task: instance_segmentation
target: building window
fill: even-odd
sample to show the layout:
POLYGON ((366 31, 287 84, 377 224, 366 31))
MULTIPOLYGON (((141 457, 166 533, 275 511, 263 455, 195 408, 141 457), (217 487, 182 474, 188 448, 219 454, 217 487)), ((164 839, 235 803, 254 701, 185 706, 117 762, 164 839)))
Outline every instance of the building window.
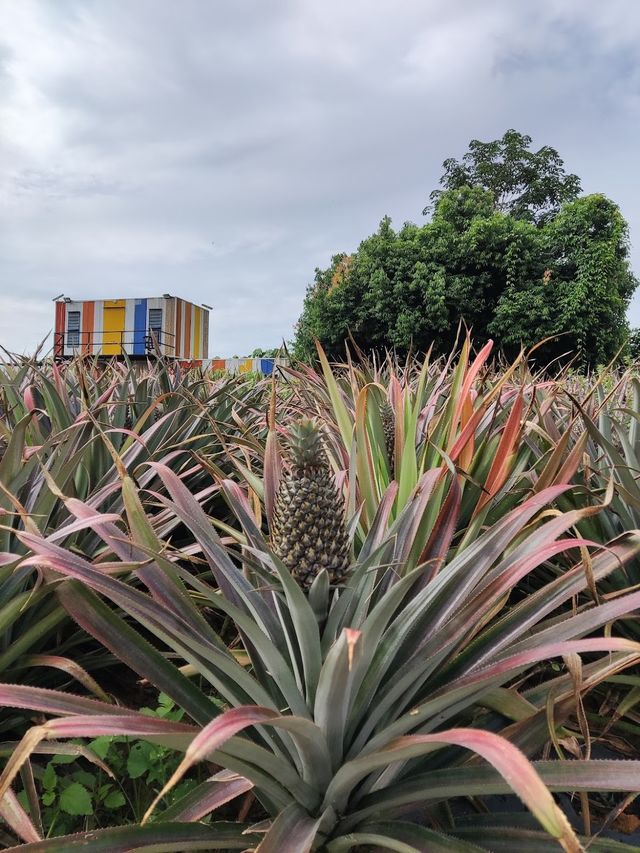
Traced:
POLYGON ((160 308, 149 308, 149 336, 153 345, 156 341, 159 346, 162 342, 162 320, 163 310, 160 308))
POLYGON ((68 311, 67 316, 67 341, 66 343, 67 347, 78 347, 80 344, 80 311, 68 311))

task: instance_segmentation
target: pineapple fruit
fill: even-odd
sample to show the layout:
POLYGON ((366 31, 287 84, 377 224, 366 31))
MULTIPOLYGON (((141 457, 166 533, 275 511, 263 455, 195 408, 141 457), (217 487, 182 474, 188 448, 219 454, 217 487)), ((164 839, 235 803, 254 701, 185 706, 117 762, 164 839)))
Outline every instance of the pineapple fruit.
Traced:
POLYGON ((274 509, 271 538, 275 554, 282 560, 302 588, 308 589, 320 571, 326 568, 331 586, 338 585, 344 578, 349 562, 349 544, 346 526, 344 501, 336 486, 323 446, 319 425, 315 420, 303 419, 292 426, 290 445, 290 470, 283 474, 274 509))
POLYGON ((384 434, 386 451, 390 466, 391 475, 393 476, 394 472, 394 459, 395 437, 395 414, 390 404, 386 402, 382 405, 380 412, 384 434))

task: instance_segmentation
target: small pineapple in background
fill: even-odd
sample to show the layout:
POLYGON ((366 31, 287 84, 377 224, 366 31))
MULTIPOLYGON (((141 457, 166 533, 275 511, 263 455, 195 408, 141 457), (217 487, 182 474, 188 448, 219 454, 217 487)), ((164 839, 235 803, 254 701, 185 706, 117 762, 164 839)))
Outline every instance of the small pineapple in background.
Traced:
POLYGON ((282 475, 274 509, 271 538, 275 554, 282 560, 302 588, 308 589, 319 572, 326 568, 330 584, 335 586, 343 580, 349 563, 349 544, 346 526, 344 501, 338 490, 323 446, 319 425, 315 420, 303 419, 291 427, 290 452, 290 470, 282 475))
POLYGON ((390 466, 390 472, 393 477, 394 473, 395 443, 395 414, 390 404, 385 401, 382 406, 380 412, 385 441, 386 450, 390 466))

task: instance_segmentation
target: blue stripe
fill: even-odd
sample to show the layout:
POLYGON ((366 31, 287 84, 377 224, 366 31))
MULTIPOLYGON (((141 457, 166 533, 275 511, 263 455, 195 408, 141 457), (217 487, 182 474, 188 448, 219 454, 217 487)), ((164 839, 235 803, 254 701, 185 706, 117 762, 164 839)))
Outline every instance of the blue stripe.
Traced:
POLYGON ((274 359, 266 359, 262 358, 261 361, 261 372, 265 375, 269 375, 273 372, 274 364, 274 359))
POLYGON ((145 342, 147 319, 147 299, 135 300, 134 327, 134 342, 133 355, 145 355, 145 342))

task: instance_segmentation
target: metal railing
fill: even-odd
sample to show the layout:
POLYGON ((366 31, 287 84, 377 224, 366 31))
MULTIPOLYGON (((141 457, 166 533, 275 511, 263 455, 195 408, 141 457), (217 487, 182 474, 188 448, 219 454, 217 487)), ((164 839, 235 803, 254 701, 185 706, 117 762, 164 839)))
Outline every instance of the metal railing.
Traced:
POLYGON ((59 355, 65 355, 65 351, 72 350, 76 352, 88 352, 92 353, 97 349, 99 354, 103 353, 105 346, 111 351, 105 354, 114 355, 123 354, 134 355, 133 349, 142 342, 145 354, 156 352, 159 348, 164 347, 167 354, 175 353, 175 335, 167 331, 147 329, 145 330, 106 330, 86 332, 82 331, 69 333, 55 332, 54 337, 54 354, 59 355), (120 351, 113 352, 114 348, 120 351))

